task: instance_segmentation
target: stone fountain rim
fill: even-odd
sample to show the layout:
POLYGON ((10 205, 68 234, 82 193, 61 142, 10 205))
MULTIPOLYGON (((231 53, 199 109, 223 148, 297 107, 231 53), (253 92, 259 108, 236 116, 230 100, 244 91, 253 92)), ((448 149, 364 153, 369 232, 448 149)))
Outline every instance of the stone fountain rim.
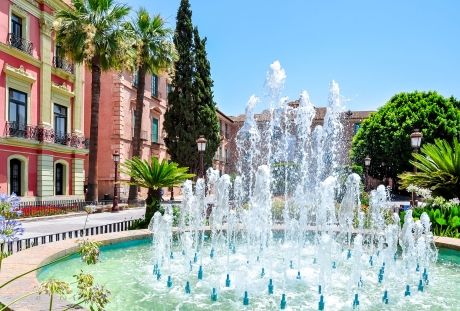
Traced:
MULTIPOLYGON (((62 241, 38 246, 14 254, 4 259, 0 276, 0 282, 3 283, 17 275, 35 268, 69 254, 75 253, 78 250, 77 239, 69 239, 62 241)), ((29 274, 18 280, 13 282, 0 290, 0 302, 7 303, 22 295, 37 289, 39 285, 36 272, 29 274)), ((100 242, 103 245, 108 245, 115 244, 126 241, 146 239, 151 237, 151 232, 146 229, 141 230, 134 230, 94 236, 89 239, 100 242)), ((49 297, 35 294, 15 304, 11 310, 22 311, 33 311, 45 309, 49 306, 49 297)), ((439 237, 435 236, 434 239, 436 246, 460 251, 460 239, 445 237, 439 237)), ((69 301, 55 299, 54 306, 63 308, 72 304, 69 301)))

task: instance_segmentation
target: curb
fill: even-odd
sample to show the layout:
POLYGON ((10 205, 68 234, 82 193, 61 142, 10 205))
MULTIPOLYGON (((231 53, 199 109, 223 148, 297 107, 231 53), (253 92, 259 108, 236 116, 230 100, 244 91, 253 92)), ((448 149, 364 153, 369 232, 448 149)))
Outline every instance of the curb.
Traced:
MULTIPOLYGON (((16 219, 19 221, 23 223, 33 222, 47 220, 60 219, 65 218, 69 218, 86 215, 87 213, 83 211, 84 212, 73 213, 63 214, 48 216, 33 217, 27 218, 22 218, 16 219)), ((141 209, 145 208, 142 206, 140 207, 134 207, 125 209, 122 211, 128 210, 141 209)), ((102 212, 101 213, 97 213, 95 214, 112 213, 110 212, 102 212)))

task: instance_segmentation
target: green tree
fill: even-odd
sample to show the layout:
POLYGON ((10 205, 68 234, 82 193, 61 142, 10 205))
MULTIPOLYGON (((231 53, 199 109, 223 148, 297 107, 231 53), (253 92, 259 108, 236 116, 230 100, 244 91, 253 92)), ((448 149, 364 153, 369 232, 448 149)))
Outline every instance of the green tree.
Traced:
MULTIPOLYGON (((213 81, 211 77, 211 72, 209 60, 207 59, 206 44, 207 38, 201 39, 197 28, 195 26, 194 33, 194 42, 195 64, 193 87, 195 93, 194 100, 197 115, 196 116, 197 135, 205 135, 207 140, 206 149, 204 156, 204 161, 208 167, 212 165, 212 160, 220 144, 219 125, 219 120, 217 114, 216 105, 214 101, 212 89, 213 85, 213 81)), ((198 158, 198 153, 195 157, 198 158)))
POLYGON ((408 172, 399 175, 401 186, 405 189, 411 185, 420 187, 430 189, 435 196, 441 196, 447 199, 458 197, 460 196, 460 144, 455 137, 452 147, 447 141, 436 139, 434 144, 424 144, 421 148, 421 154, 417 153, 412 154, 415 160, 411 160, 410 163, 419 169, 416 173, 408 172))
POLYGON ((412 170, 412 166, 409 161, 411 157, 410 135, 414 129, 419 129, 423 135, 422 144, 431 143, 437 138, 444 139, 451 141, 460 134, 460 101, 452 97, 446 98, 433 91, 425 92, 416 91, 409 93, 400 93, 394 96, 383 106, 362 123, 360 129, 353 139, 352 150, 351 154, 353 163, 357 165, 363 165, 364 159, 368 154, 371 158, 370 175, 379 178, 386 176, 394 178, 402 172, 412 170))
MULTIPOLYGON (((164 21, 159 14, 151 18, 146 9, 142 8, 137 12, 137 18, 126 26, 133 42, 133 46, 135 50, 134 66, 138 76, 138 81, 136 99, 135 119, 134 134, 132 142, 133 150, 133 157, 140 157, 142 145, 141 136, 142 120, 144 100, 145 82, 146 73, 157 74, 161 71, 169 69, 173 65, 175 57, 175 50, 171 39, 172 30, 166 27, 164 21)), ((138 192, 136 185, 131 185, 129 189, 129 201, 136 201, 138 192)))
POLYGON ((168 108, 165 114, 164 127, 167 134, 165 142, 172 160, 183 166, 189 167, 192 172, 197 172, 199 167, 199 156, 196 141, 200 135, 204 135, 209 142, 205 156, 206 166, 210 166, 214 154, 218 146, 216 142, 218 135, 218 124, 215 105, 212 98, 212 81, 210 77, 210 71, 205 50, 205 42, 198 37, 194 39, 194 31, 192 23, 192 14, 188 0, 182 0, 178 11, 176 29, 174 37, 174 42, 178 55, 178 59, 174 65, 174 76, 172 82, 173 89, 168 98, 168 108), (199 42, 199 46, 195 46, 194 42, 199 42))
POLYGON ((155 212, 160 210, 161 194, 161 189, 167 187, 171 187, 179 185, 188 179, 192 178, 195 175, 187 173, 188 169, 187 167, 178 167, 178 163, 170 162, 166 160, 159 161, 156 157, 152 157, 150 163, 146 160, 142 160, 136 156, 134 158, 127 160, 123 163, 122 170, 131 177, 132 182, 131 183, 137 186, 143 187, 148 189, 148 195, 146 200, 145 225, 148 225, 155 212))
POLYGON ((120 68, 126 61, 128 47, 125 30, 122 26, 124 18, 129 14, 129 7, 116 3, 112 0, 72 0, 72 8, 58 11, 55 26, 57 43, 64 49, 66 55, 74 62, 79 64, 85 63, 91 71, 91 111, 89 157, 87 200, 92 201, 97 200, 98 192, 97 182, 98 170, 97 162, 98 148, 98 134, 100 91, 100 77, 102 71, 120 68))

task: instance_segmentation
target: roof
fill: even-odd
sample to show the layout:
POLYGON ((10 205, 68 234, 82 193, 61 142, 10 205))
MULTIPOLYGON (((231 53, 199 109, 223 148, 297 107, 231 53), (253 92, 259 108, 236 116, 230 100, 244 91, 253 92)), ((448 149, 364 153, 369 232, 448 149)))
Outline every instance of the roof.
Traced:
MULTIPOLYGON (((346 114, 346 118, 353 119, 360 119, 360 120, 368 118, 373 111, 353 111, 349 110, 343 113, 346 114)), ((271 117, 269 110, 264 110, 259 114, 255 114, 255 118, 258 122, 269 121, 271 117)), ((325 116, 327 111, 327 107, 315 107, 316 112, 315 119, 318 120, 323 120, 325 116)), ((244 122, 246 118, 246 115, 242 114, 238 116, 232 116, 233 122, 244 122)), ((295 108, 295 101, 293 105, 295 108)))
POLYGON ((219 115, 223 118, 227 120, 232 123, 235 121, 230 117, 225 114, 220 110, 217 107, 216 110, 218 114, 219 115))

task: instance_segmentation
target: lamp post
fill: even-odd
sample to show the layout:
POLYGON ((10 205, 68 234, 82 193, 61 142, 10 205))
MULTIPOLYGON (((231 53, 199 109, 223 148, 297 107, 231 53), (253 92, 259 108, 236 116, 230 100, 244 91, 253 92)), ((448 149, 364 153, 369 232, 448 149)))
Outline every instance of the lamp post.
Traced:
MULTIPOLYGON (((411 142, 411 146, 414 150, 415 154, 416 152, 417 154, 420 147, 423 135, 418 129, 416 129, 411 133, 410 138, 411 142)), ((416 195, 414 191, 412 191, 411 198, 411 206, 415 207, 417 206, 416 195)), ((414 173, 418 172, 417 171, 417 169, 415 165, 414 166, 414 173)))
POLYGON ((206 143, 207 141, 203 135, 200 135, 200 136, 196 141, 198 149, 200 156, 200 178, 203 178, 204 176, 204 153, 206 149, 206 143))
POLYGON ((369 189, 369 169, 371 161, 371 158, 368 156, 365 157, 364 161, 366 172, 365 178, 366 180, 366 191, 370 190, 369 189))
POLYGON ((118 179, 118 165, 120 161, 120 156, 117 150, 113 154, 113 159, 115 167, 114 187, 113 203, 112 208, 112 212, 118 212, 118 185, 117 187, 118 179))

